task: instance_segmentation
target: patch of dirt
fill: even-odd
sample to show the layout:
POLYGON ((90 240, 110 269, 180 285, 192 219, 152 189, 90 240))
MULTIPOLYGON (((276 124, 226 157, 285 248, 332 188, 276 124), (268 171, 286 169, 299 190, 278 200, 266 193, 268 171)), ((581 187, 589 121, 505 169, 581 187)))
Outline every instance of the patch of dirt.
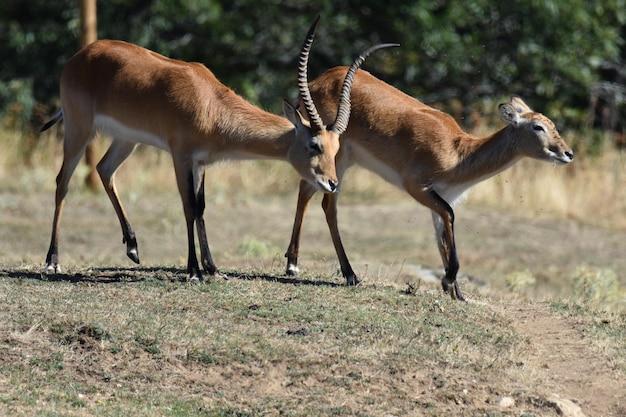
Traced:
POLYGON ((552 389, 553 393, 576 402, 586 417, 615 416, 626 416, 626 381, 609 368, 607 358, 601 355, 584 333, 581 326, 572 319, 561 317, 549 311, 544 304, 504 304, 503 313, 511 319, 513 325, 520 334, 528 336, 533 353, 533 357, 536 362, 533 370, 539 383, 544 384, 552 389))

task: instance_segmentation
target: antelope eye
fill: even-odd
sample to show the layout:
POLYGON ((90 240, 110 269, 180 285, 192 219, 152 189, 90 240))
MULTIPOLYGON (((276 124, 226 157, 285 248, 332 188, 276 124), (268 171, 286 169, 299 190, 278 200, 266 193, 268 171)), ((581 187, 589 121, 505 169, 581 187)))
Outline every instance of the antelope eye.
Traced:
POLYGON ((534 125, 533 128, 534 131, 541 132, 545 132, 545 128, 541 125, 534 125))
POLYGON ((319 154, 323 153, 323 151, 320 143, 319 142, 314 140, 314 141, 309 142, 309 150, 317 154, 319 154))

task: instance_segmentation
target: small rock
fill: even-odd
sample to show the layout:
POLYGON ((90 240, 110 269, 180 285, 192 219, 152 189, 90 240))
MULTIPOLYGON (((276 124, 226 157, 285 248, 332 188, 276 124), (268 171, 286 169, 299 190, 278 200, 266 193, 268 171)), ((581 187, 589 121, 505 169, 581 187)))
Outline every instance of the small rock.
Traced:
POLYGON ((506 396, 508 397, 502 397, 499 402, 499 406, 502 408, 509 408, 515 405, 515 401, 514 398, 510 397, 506 396))
POLYGON ((562 398, 557 394, 552 394, 548 399, 555 407, 561 416, 566 417, 585 417, 585 416, 580 407, 570 400, 562 398))

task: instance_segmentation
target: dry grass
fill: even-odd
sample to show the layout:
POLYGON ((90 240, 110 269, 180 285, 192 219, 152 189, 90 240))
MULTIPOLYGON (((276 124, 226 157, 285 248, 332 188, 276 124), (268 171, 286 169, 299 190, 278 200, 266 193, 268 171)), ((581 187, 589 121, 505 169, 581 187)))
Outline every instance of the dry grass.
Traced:
POLYGON ((523 214, 528 214, 544 218, 572 218, 583 224, 626 230, 626 165, 621 153, 610 153, 592 161, 581 161, 582 168, 574 165, 566 167, 546 166, 535 161, 523 161, 493 179, 480 184, 471 193, 469 202, 523 214))
MULTIPOLYGON (((556 166, 532 160, 524 160, 499 175, 476 186, 469 194, 466 204, 486 206, 519 214, 530 214, 541 217, 572 218, 586 224, 626 230, 626 158, 623 153, 608 147, 598 156, 577 155, 573 163, 567 166, 556 166)), ((299 178, 292 168, 283 162, 261 161, 231 162, 209 167, 207 182, 208 195, 215 201, 240 201, 258 196, 294 194, 299 178)), ((55 130, 25 144, 22 135, 6 130, 0 132, 4 152, 0 156, 0 187, 31 190, 49 189, 55 185, 50 179, 50 172, 57 172, 62 158, 61 143, 55 130), (20 168, 26 154, 30 164, 17 183, 9 181, 15 171, 20 168)), ((169 154, 150 148, 141 147, 121 169, 117 178, 123 189, 161 190, 165 187, 175 189, 175 182, 169 154)), ((372 173, 356 167, 347 173, 342 190, 342 203, 407 199, 406 194, 389 185, 372 173)), ((101 139, 96 142, 100 155, 106 149, 107 141, 101 139)), ((79 166, 76 177, 80 179, 86 175, 86 166, 79 166)), ((572 134, 565 138, 569 143, 580 143, 581 139, 572 134)), ((74 187, 80 180, 74 179, 74 187)))

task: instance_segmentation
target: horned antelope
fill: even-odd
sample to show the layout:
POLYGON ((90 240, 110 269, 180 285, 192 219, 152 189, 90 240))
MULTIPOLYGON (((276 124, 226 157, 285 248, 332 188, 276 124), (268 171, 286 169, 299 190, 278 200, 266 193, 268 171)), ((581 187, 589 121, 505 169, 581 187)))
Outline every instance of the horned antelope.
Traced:
POLYGON ((346 128, 350 111, 350 88, 354 74, 369 53, 388 45, 378 45, 369 49, 356 59, 348 76, 344 78, 334 121, 325 127, 308 92, 307 71, 309 53, 319 15, 308 31, 300 55, 298 69, 299 92, 310 123, 288 101, 283 103, 285 118, 264 111, 246 101, 220 82, 204 65, 171 59, 135 45, 119 41, 103 40, 90 44, 72 57, 62 72, 60 87, 62 109, 41 130, 47 129, 63 117, 65 125, 64 158, 58 175, 51 240, 46 259, 46 271, 59 273, 58 244, 61 218, 70 179, 87 146, 97 131, 112 137, 111 145, 96 167, 120 222, 128 258, 139 264, 139 254, 136 236, 119 198, 115 183, 115 172, 132 153, 138 144, 148 144, 169 152, 172 157, 176 179, 183 206, 187 229, 188 251, 187 271, 190 280, 203 280, 196 255, 194 223, 198 234, 202 266, 205 272, 215 276, 218 272, 210 253, 203 217, 205 206, 204 186, 206 166, 219 160, 234 159, 270 158, 289 161, 305 181, 317 190, 333 193, 338 183, 335 165, 335 157, 339 147, 339 137, 346 128))
MULTIPOLYGON (((552 121, 543 115, 532 111, 521 98, 513 96, 510 102, 499 106, 500 117, 509 125, 487 137, 479 138, 464 132, 451 116, 428 106, 363 71, 357 71, 351 93, 352 113, 346 132, 342 136, 340 149, 336 157, 337 174, 340 182, 346 170, 355 163, 376 173, 390 183, 404 190, 419 203, 430 209, 439 251, 445 268, 445 275, 442 280, 443 290, 451 295, 452 299, 464 300, 456 279, 459 266, 455 244, 453 203, 474 185, 506 169, 524 156, 565 165, 573 160, 574 153, 562 139, 552 121)), ((351 266, 341 241, 337 218, 337 206, 338 192, 324 194, 322 205, 343 275, 349 285, 357 285, 359 281, 351 266)), ((333 117, 332 99, 339 89, 340 80, 347 70, 344 66, 329 70, 310 84, 310 92, 323 117, 333 117)), ((286 254, 288 275, 298 275, 297 262, 302 223, 310 200, 317 190, 301 180, 291 241, 286 254)))

